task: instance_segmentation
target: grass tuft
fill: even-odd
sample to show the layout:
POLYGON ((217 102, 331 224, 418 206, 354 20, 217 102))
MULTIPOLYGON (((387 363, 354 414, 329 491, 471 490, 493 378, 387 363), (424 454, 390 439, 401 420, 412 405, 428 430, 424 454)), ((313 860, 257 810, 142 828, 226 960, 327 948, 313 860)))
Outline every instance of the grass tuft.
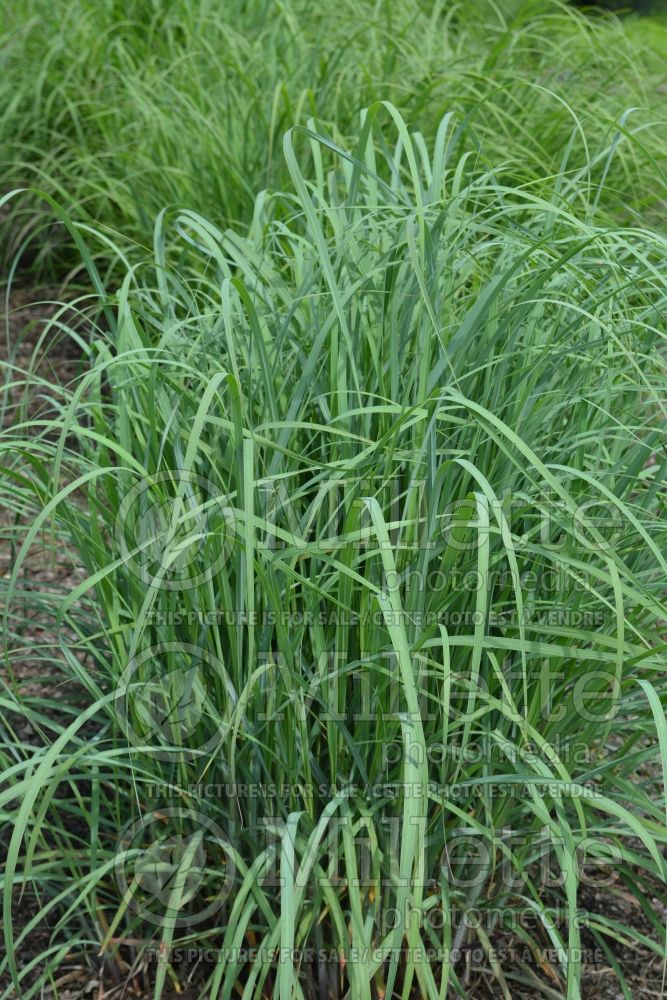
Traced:
MULTIPOLYGON (((646 899, 665 878, 665 703, 664 338, 667 292, 664 236, 638 227, 602 224, 595 211, 606 194, 569 164, 550 173, 527 160, 523 185, 495 154, 499 131, 480 147, 478 127, 465 113, 445 113, 429 141, 410 128, 394 104, 369 105, 348 148, 314 120, 284 134, 284 191, 258 195, 246 236, 191 209, 165 210, 156 219, 152 254, 136 267, 117 255, 104 274, 90 272, 99 293, 85 309, 91 329, 85 372, 27 417, 19 410, 2 434, 3 534, 15 554, 2 590, 9 681, 0 700, 5 776, 0 805, 12 830, 4 881, 7 990, 35 996, 69 957, 99 949, 110 975, 133 978, 155 955, 155 997, 179 978, 178 948, 216 949, 197 971, 202 997, 468 996, 475 951, 487 956, 499 996, 531 983, 549 996, 581 997, 581 948, 617 936, 613 920, 581 906, 591 885, 634 894, 661 935, 646 899), (35 610, 50 617, 58 641, 34 650, 44 661, 45 694, 25 686, 19 673, 21 618, 35 610), (26 562, 38 546, 70 555, 78 581, 63 593, 26 581, 26 562), (536 955, 555 950, 536 972, 492 949, 508 936, 536 955), (44 923, 51 933, 37 974, 14 957, 44 923), (31 888, 38 911, 21 929, 11 923, 12 897, 31 888)), ((15 368, 13 386, 38 398, 39 377, 15 368)), ((72 222, 92 269, 96 235, 72 222)), ((614 142, 606 180, 629 165, 614 142)), ((507 91, 485 113, 505 121, 507 91)), ((183 45, 177 19, 160 44, 183 45)), ((535 29, 527 23, 510 44, 522 45, 535 29)), ((117 43, 114 61, 140 58, 117 43)), ((287 7, 268 32, 286 31, 287 7)), ((145 89, 160 101, 170 90, 145 89)))

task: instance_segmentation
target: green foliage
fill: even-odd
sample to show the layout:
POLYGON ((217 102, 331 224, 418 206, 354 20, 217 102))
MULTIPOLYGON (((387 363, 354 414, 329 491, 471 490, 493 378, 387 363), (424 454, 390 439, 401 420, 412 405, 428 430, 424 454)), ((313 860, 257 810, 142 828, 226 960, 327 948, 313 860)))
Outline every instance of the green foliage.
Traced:
MULTIPOLYGON (((12 958, 39 925, 52 922, 33 995, 70 955, 101 947, 111 967, 130 939, 137 963, 154 947, 216 948, 220 957, 205 970, 204 996, 466 996, 459 948, 472 943, 489 955, 501 995, 536 978, 528 967, 492 958, 492 938, 511 932, 529 949, 556 948, 544 995, 580 998, 581 894, 586 876, 608 874, 643 902, 665 875, 666 803, 658 787, 667 759, 664 654, 664 326, 667 303, 666 239, 643 229, 599 224, 595 206, 615 198, 592 179, 629 178, 649 146, 611 142, 599 117, 590 119, 599 159, 577 159, 581 134, 566 111, 545 121, 538 136, 508 110, 530 91, 541 108, 558 104, 536 88, 500 90, 492 103, 478 100, 494 83, 461 74, 459 87, 490 125, 488 149, 465 107, 440 119, 431 142, 412 131, 392 104, 371 105, 348 153, 316 123, 286 132, 283 167, 265 148, 266 181, 290 175, 283 193, 258 195, 246 236, 185 208, 159 214, 151 254, 137 269, 106 244, 107 278, 94 267, 99 234, 87 232, 80 248, 98 297, 80 305, 95 326, 82 377, 1 435, 6 535, 15 550, 12 572, 1 584, 8 663, 16 667, 15 634, 29 608, 53 616, 61 645, 44 666, 51 682, 68 684, 71 719, 51 713, 51 698, 7 684, 0 704, 7 745, 1 807, 13 828, 5 875, 6 968, 25 983, 12 958), (38 544, 74 554, 80 582, 65 593, 25 586, 25 560, 38 544), (343 960, 333 968, 270 958, 273 948, 330 949, 343 960), (16 933, 9 918, 12 889, 33 887, 39 912, 16 933), (37 750, 21 732, 26 720, 41 738, 37 750), (251 942, 261 950, 253 962, 239 950, 251 942)), ((216 177, 200 174, 221 217, 245 212, 244 184, 224 181, 256 151, 231 138, 216 177)), ((323 69, 339 111, 362 95, 361 70, 347 78, 342 65, 323 69)), ((161 160, 153 199, 196 191, 192 149, 183 189, 161 160)), ((610 917, 592 914, 586 932, 602 944, 619 931, 610 917)), ((140 42, 112 59, 145 64, 147 85, 157 68, 140 42)), ((155 996, 178 974, 168 961, 156 965, 155 996)), ((142 227, 127 191, 117 201, 124 219, 142 227)), ((39 379, 15 370, 17 387, 39 395, 39 379)), ((160 45, 183 45, 176 15, 160 45)), ((141 91, 149 106, 166 99, 167 85, 141 91)), ((347 10, 344 3, 323 20, 322 39, 347 10)), ((528 24, 497 58, 534 37, 528 24)), ((286 31, 287 7, 261 43, 286 31)), ((148 149, 167 119, 158 115, 145 138, 148 149)), ((199 122, 196 129, 210 155, 217 146, 199 122)), ((147 153, 140 138, 127 138, 139 160, 147 153)), ((383 59, 364 33, 355 44, 383 59)), ((287 123, 280 98, 274 131, 287 123)), ((533 51, 537 67, 555 58, 533 51)))
MULTIPOLYGON (((593 209, 589 190, 605 178, 602 206, 620 222, 655 219, 665 198, 664 171, 666 149, 664 129, 654 127, 667 50, 667 34, 656 22, 641 22, 630 31, 614 18, 589 18, 554 0, 496 4, 482 0, 466 4, 353 0, 316 4, 295 0, 224 0, 177 0, 143 3, 19 0, 7 8, 0 52, 0 165, 6 187, 38 187, 64 203, 73 218, 111 227, 115 241, 149 243, 154 217, 166 206, 188 207, 220 225, 247 224, 259 189, 283 189, 288 181, 280 146, 285 129, 316 115, 342 143, 357 133, 359 109, 379 99, 391 100, 431 142, 442 115, 452 110, 465 116, 500 175, 518 186, 563 171, 565 157, 569 183, 579 191, 579 211, 593 209), (607 155, 611 141, 619 144, 609 174, 607 155)), ((31 199, 15 202, 8 220, 10 260, 28 239, 36 263, 58 268, 62 234, 41 202, 31 199)))

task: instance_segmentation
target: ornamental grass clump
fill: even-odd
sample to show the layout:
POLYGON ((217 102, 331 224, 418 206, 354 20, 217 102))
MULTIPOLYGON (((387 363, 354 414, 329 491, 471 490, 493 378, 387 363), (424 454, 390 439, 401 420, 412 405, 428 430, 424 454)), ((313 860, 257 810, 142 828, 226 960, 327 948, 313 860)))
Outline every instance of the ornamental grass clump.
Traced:
MULTIPOLYGON (((601 192, 574 187, 564 173, 511 187, 464 118, 448 112, 430 144, 388 103, 370 105, 348 150, 315 122, 286 132, 283 149, 290 187, 258 196, 248 234, 222 229, 193 210, 166 210, 156 219, 153 254, 136 267, 118 254, 102 277, 95 264, 98 234, 58 215, 77 239, 95 291, 77 304, 90 326, 83 373, 26 421, 19 412, 2 434, 3 533, 16 555, 2 586, 6 659, 16 668, 26 608, 50 616, 60 642, 43 652, 47 691, 9 682, 1 697, 5 777, 0 803, 11 830, 4 887, 7 988, 35 996, 70 958, 102 954, 106 971, 149 976, 156 997, 184 978, 178 954, 200 948, 194 984, 205 997, 466 996, 474 972, 465 954, 481 955, 499 996, 527 986, 574 1000, 581 996, 582 948, 593 941, 623 978, 611 941, 649 939, 586 905, 590 886, 631 892, 655 929, 659 957, 665 932, 647 900, 665 878, 666 802, 661 786, 667 752, 665 716, 664 327, 667 299, 664 237, 643 229, 596 225, 589 210, 601 192), (66 591, 25 583, 26 558, 39 547, 69 556, 78 578, 66 591), (16 954, 46 924, 48 941, 38 959, 19 969, 16 954), (535 966, 493 950, 504 940, 550 958, 535 966), (38 900, 27 924, 12 922, 12 901, 23 889, 38 900)), ((11 381, 39 397, 38 377, 16 370, 11 381)))

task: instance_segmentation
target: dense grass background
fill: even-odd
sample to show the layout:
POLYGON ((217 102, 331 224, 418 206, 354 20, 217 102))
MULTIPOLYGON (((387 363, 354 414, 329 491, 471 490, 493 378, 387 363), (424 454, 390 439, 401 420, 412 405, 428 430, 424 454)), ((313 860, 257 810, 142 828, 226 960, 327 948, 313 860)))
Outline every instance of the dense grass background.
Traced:
MULTIPOLYGON (((202 212, 218 224, 248 223, 258 190, 285 187, 287 176, 280 146, 284 130, 314 114, 342 139, 356 134, 359 109, 378 99, 392 100, 415 128, 432 138, 442 116, 453 107, 465 114, 497 171, 518 185, 567 170, 567 184, 579 193, 581 211, 597 207, 589 192, 604 179, 603 205, 623 222, 655 219, 664 200, 665 130, 647 127, 661 112, 667 29, 657 21, 585 18, 569 5, 539 0, 451 4, 419 0, 309 4, 294 0, 229 0, 223 6, 211 0, 148 2, 139 6, 112 0, 64 4, 37 0, 20 0, 6 11, 0 60, 0 166, 5 186, 35 186, 58 198, 75 218, 111 227, 117 240, 149 243, 154 217, 168 204, 202 212), (610 169, 608 155, 611 144, 619 144, 610 169)), ((9 219, 9 260, 30 232, 41 262, 57 267, 59 240, 50 212, 32 198, 16 203, 9 219)))
POLYGON ((148 987, 158 996, 187 983, 206 997, 468 996, 472 977, 462 946, 485 955, 493 995, 581 997, 581 946, 600 946, 630 997, 614 948, 619 938, 649 949, 664 970, 664 927, 651 902, 665 882, 667 731, 665 719, 665 341, 667 242, 660 226, 666 128, 659 121, 662 31, 655 22, 589 21, 559 5, 329 4, 309 15, 305 5, 176 3, 133 6, 18 4, 5 48, 3 156, 7 184, 41 188, 4 201, 14 266, 28 242, 40 268, 79 271, 43 336, 69 338, 83 356, 80 377, 59 388, 9 357, 3 401, 1 528, 12 558, 1 586, 6 677, 0 698, 5 836, 3 998, 54 988, 73 962, 101 966, 101 982, 148 987), (651 937, 585 903, 595 889, 637 901, 651 937), (73 570, 66 587, 27 571, 34 555, 73 570), (272 960, 272 948, 333 952, 336 962, 272 960), (505 940, 521 943, 536 960, 516 962, 492 951, 505 940), (214 949, 192 969, 175 948, 214 949), (35 618, 51 630, 36 639, 35 618))

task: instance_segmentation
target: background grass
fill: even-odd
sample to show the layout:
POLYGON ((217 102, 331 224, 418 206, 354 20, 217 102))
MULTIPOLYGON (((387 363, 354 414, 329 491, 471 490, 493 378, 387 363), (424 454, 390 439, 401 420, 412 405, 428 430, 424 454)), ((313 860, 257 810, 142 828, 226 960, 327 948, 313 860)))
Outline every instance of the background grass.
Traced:
POLYGON ((557 4, 448 7, 386 3, 306 9, 305 5, 147 5, 141 20, 122 6, 19 4, 5 49, 3 154, 7 184, 41 188, 5 199, 13 264, 29 249, 37 267, 79 273, 43 334, 70 338, 83 357, 79 378, 60 388, 13 361, 5 365, 1 526, 12 564, 1 583, 6 674, 0 700, 5 836, 3 997, 54 988, 71 962, 101 964, 102 982, 142 984, 158 997, 190 976, 202 997, 467 996, 472 986, 464 946, 485 955, 496 995, 582 996, 581 945, 599 945, 631 996, 613 949, 618 937, 651 950, 664 965, 664 929, 650 901, 665 879, 667 728, 665 721, 665 238, 659 227, 665 136, 658 114, 662 36, 655 22, 589 21, 557 4), (584 905, 593 879, 611 896, 628 892, 647 919, 651 936, 584 905), (27 572, 39 552, 47 562, 71 565, 74 579, 63 588, 27 572), (325 950, 336 962, 273 960, 275 948, 325 950), (507 940, 524 944, 536 961, 496 957, 491 946, 507 940), (25 628, 35 616, 53 631, 38 641, 25 628), (174 949, 200 948, 196 973, 174 949))
MULTIPOLYGON (((258 190, 285 187, 287 176, 280 147, 283 131, 315 114, 341 139, 356 134, 359 109, 378 99, 390 99, 416 128, 432 139, 441 116, 454 107, 466 116, 497 170, 518 185, 564 170, 585 211, 597 208, 589 190, 604 180, 603 206, 622 222, 656 218, 664 201, 665 130, 647 127, 661 112, 667 29, 657 20, 586 17, 555 0, 451 5, 413 0, 311 5, 294 0, 231 0, 223 5, 204 0, 126 4, 113 0, 93 4, 20 0, 6 12, 0 63, 0 166, 5 186, 36 186, 61 200, 73 218, 111 227, 115 240, 149 242, 155 215, 168 204, 203 212, 218 224, 248 224, 258 190), (608 174, 610 143, 620 144, 608 174)), ((39 262, 56 268, 63 251, 49 211, 32 199, 16 202, 10 216, 9 260, 29 234, 39 262)))

